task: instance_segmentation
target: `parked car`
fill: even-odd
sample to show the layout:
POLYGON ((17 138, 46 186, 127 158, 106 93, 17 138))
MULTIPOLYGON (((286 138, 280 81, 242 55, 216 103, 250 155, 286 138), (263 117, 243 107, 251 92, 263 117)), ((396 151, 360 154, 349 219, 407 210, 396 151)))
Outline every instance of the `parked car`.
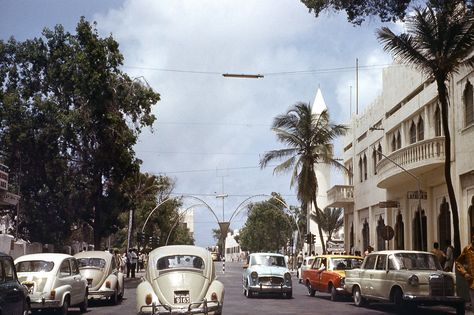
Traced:
POLYGON ((388 250, 384 251, 373 252, 366 256, 360 269, 346 270, 345 290, 353 295, 354 303, 358 306, 362 306, 371 300, 392 302, 396 304, 399 309, 414 307, 418 305, 448 305, 456 308, 457 314, 464 314, 464 303, 463 299, 455 295, 454 273, 443 271, 436 257, 431 253, 418 251, 388 250))
POLYGON ((288 298, 292 298, 292 282, 291 275, 288 269, 286 261, 284 256, 280 254, 270 253, 252 253, 247 258, 243 273, 243 292, 246 297, 250 298, 257 294, 268 293, 280 294, 288 298))
POLYGON ((297 274, 298 282, 301 283, 303 282, 303 273, 306 269, 310 268, 316 256, 307 256, 303 258, 303 261, 301 265, 297 270, 297 274))
POLYGON ((15 260, 15 265, 20 283, 27 287, 32 311, 43 309, 54 309, 58 310, 60 314, 67 314, 70 306, 78 306, 81 312, 86 312, 88 305, 88 293, 87 280, 80 274, 77 260, 72 256, 66 254, 52 253, 40 253, 21 256, 15 260))
POLYGON ((136 309, 138 314, 222 314, 224 298, 224 285, 216 279, 214 263, 209 250, 199 247, 187 245, 162 246, 150 252, 148 263, 144 279, 138 286, 136 290, 136 309))
POLYGON ((29 314, 30 301, 28 296, 28 292, 25 286, 24 286, 19 282, 12 257, 4 253, 0 253, 0 314, 23 315, 29 314))
POLYGON ((124 293, 124 274, 118 270, 118 267, 114 255, 108 252, 102 251, 84 251, 74 255, 79 264, 79 270, 82 276, 86 278, 88 285, 88 296, 93 299, 108 298, 113 305, 117 304, 123 297, 124 293))
POLYGON ((213 251, 212 253, 211 251, 211 256, 213 261, 221 261, 221 257, 220 253, 213 251))
POLYGON ((331 294, 331 300, 336 301, 340 295, 348 294, 344 291, 345 275, 346 271, 349 270, 360 267, 363 261, 362 257, 341 255, 324 255, 322 256, 317 256, 309 267, 309 268, 303 271, 303 282, 307 287, 309 296, 314 296, 316 291, 323 292, 327 292, 331 294))

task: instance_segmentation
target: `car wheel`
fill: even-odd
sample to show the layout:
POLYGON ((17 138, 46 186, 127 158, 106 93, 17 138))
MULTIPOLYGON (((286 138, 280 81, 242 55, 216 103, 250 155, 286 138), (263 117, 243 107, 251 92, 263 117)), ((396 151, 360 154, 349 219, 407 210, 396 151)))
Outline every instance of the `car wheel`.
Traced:
POLYGON ((120 292, 118 296, 119 301, 122 301, 124 296, 124 288, 119 288, 120 292))
POLYGON ((22 315, 26 315, 30 314, 30 306, 28 302, 26 301, 25 300, 24 305, 22 315))
POLYGON ((353 290, 353 296, 354 304, 359 307, 362 306, 366 305, 367 303, 366 299, 362 297, 361 291, 359 287, 360 286, 356 286, 353 290))
POLYGON ((331 301, 337 301, 338 299, 338 294, 336 288, 332 285, 330 285, 330 291, 331 297, 331 301))
POLYGON ((61 315, 66 315, 68 314, 69 302, 69 297, 67 297, 69 296, 65 297, 62 307, 58 310, 58 314, 61 315))
POLYGON ((313 289, 309 281, 307 281, 306 285, 307 287, 308 295, 312 297, 316 295, 315 294, 316 290, 313 289))
POLYGON ((118 301, 118 291, 116 287, 113 294, 110 298, 110 301, 112 305, 117 305, 118 301))
POLYGON ((82 313, 83 313, 87 312, 88 306, 88 293, 87 290, 83 301, 79 306, 81 314, 82 313))

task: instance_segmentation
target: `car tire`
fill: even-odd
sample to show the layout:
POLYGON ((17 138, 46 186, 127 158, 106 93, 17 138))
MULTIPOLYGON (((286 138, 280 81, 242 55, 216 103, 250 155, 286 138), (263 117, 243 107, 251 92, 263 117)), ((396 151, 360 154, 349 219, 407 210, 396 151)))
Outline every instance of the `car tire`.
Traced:
POLYGON ((312 297, 314 297, 316 292, 316 290, 312 288, 312 287, 309 281, 307 281, 306 285, 307 287, 308 295, 312 297))
POLYGON ((337 301, 339 297, 336 289, 333 285, 330 285, 330 289, 329 289, 331 296, 330 295, 331 301, 337 301))
POLYGON ((465 305, 463 301, 462 303, 459 303, 455 306, 456 310, 456 314, 459 315, 465 315, 465 305))
POLYGON ((83 302, 79 304, 80 312, 83 313, 87 312, 88 306, 88 293, 87 290, 83 301, 83 302))
POLYGON ((363 306, 367 304, 367 300, 362 296, 359 286, 355 286, 353 290, 353 296, 354 304, 359 307, 363 306))
POLYGON ((26 315, 30 314, 30 306, 28 302, 26 301, 25 301, 23 310, 22 315, 26 315))
POLYGON ((117 305, 118 303, 118 291, 116 287, 113 294, 110 298, 110 301, 112 305, 117 305))
POLYGON ((61 308, 59 308, 58 313, 60 315, 66 315, 68 314, 69 302, 69 296, 66 296, 64 300, 63 304, 61 308))

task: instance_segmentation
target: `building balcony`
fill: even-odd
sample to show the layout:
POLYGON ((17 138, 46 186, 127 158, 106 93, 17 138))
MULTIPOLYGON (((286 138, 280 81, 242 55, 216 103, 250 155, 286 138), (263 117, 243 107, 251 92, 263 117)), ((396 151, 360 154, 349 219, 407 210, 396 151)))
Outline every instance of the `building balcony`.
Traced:
POLYGON ((444 136, 424 140, 417 142, 391 153, 388 158, 384 158, 376 165, 378 177, 378 182, 377 186, 380 188, 387 188, 402 183, 406 178, 411 176, 401 168, 402 167, 417 176, 424 174, 443 165, 445 157, 444 142, 444 136), (401 165, 400 167, 395 164, 401 165))
POLYGON ((327 191, 328 207, 346 208, 354 203, 354 189, 353 185, 334 185, 331 189, 327 191))

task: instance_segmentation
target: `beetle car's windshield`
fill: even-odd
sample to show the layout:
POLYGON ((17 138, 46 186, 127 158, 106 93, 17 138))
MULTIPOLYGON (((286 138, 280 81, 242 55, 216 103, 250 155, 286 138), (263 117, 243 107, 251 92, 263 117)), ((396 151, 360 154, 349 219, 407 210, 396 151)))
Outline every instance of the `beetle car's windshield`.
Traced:
POLYGON ((78 258, 79 268, 94 267, 99 268, 103 269, 106 265, 106 261, 104 259, 98 258, 80 258, 79 260, 78 258))
POLYGON ((53 269, 54 265, 54 263, 49 261, 35 260, 33 261, 25 261, 19 262, 15 265, 17 272, 49 272, 53 269))
POLYGON ((335 270, 348 270, 360 267, 362 263, 363 259, 353 258, 333 258, 332 260, 331 258, 332 269, 335 270))
POLYGON ((434 255, 427 253, 398 253, 393 256, 395 257, 394 262, 394 269, 421 270, 441 270, 441 267, 438 261, 434 255))
POLYGON ((283 256, 263 255, 254 255, 251 260, 250 263, 252 265, 275 266, 282 267, 286 267, 286 265, 285 260, 283 256))
POLYGON ((189 255, 170 255, 172 256, 167 256, 159 258, 157 262, 157 269, 160 270, 170 269, 189 268, 203 270, 204 268, 204 262, 202 258, 197 256, 189 255))

